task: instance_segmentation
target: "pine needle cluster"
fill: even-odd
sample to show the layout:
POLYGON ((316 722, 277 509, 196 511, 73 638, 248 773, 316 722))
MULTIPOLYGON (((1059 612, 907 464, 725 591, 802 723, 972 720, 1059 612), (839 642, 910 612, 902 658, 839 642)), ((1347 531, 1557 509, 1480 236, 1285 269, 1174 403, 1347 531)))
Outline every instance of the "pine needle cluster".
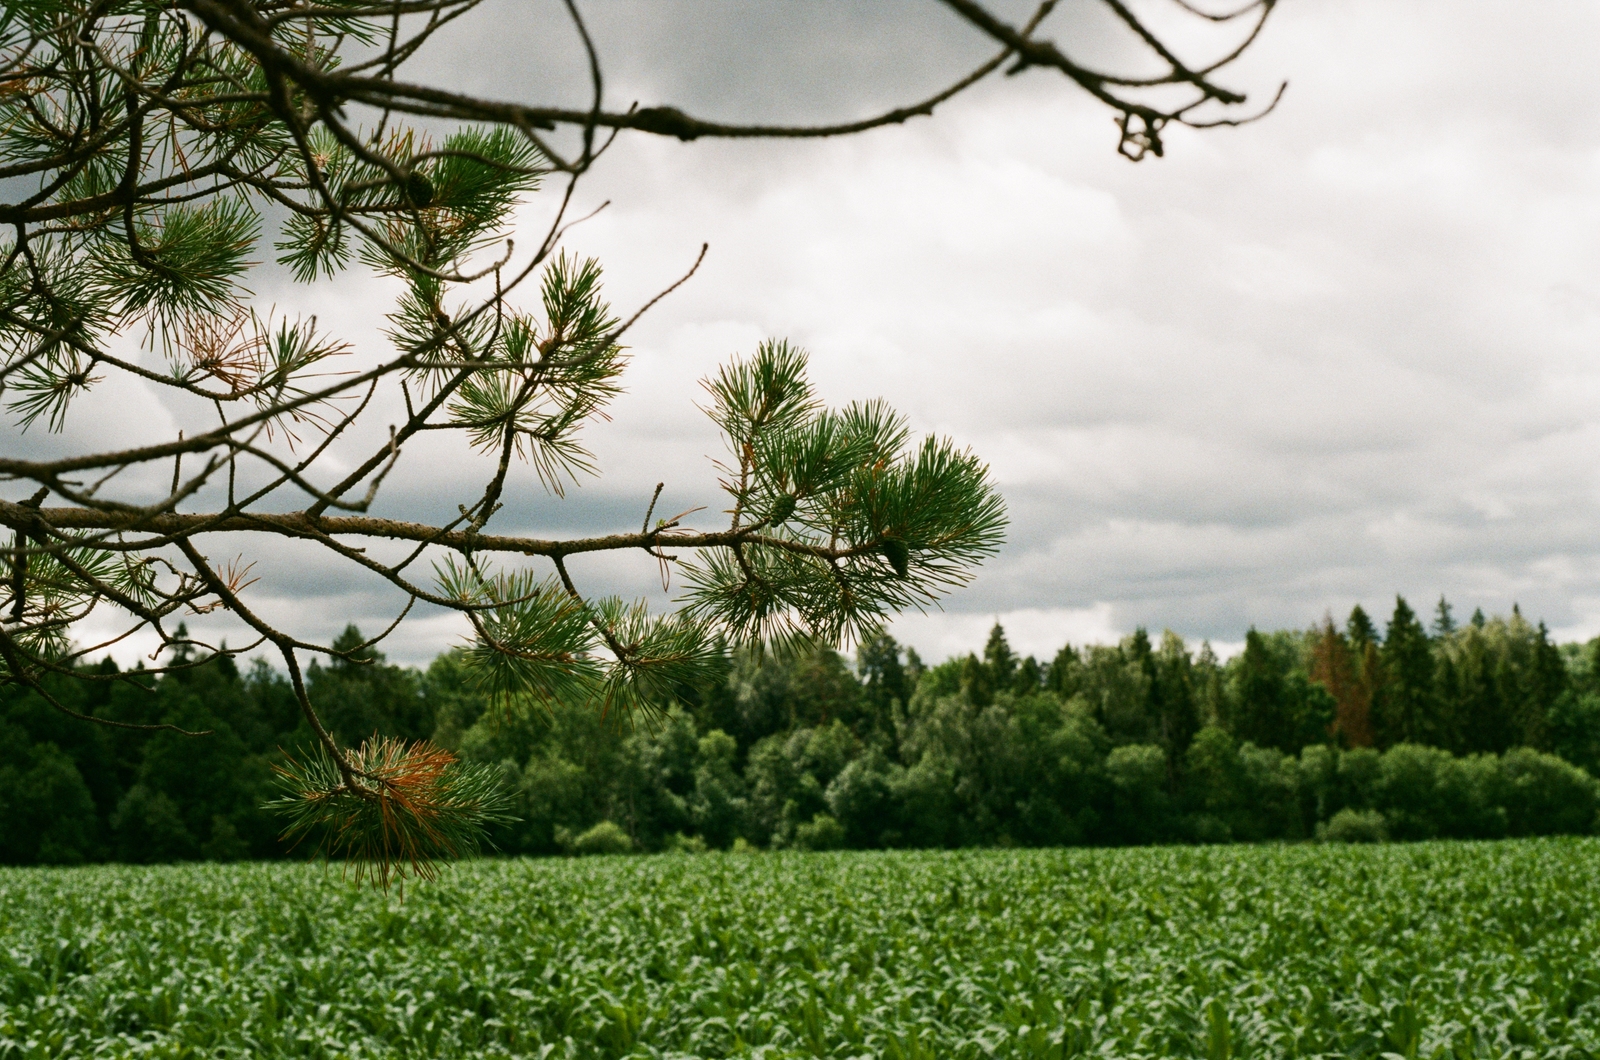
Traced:
POLYGON ((284 794, 268 805, 288 819, 283 838, 293 844, 310 839, 322 855, 343 863, 358 885, 367 880, 386 891, 392 882, 403 883, 407 877, 433 879, 437 874, 436 862, 478 853, 486 825, 507 821, 508 798, 495 767, 460 762, 453 754, 426 741, 411 743, 395 738, 375 736, 347 754, 347 771, 326 754, 316 753, 302 760, 291 757, 274 767, 284 794))

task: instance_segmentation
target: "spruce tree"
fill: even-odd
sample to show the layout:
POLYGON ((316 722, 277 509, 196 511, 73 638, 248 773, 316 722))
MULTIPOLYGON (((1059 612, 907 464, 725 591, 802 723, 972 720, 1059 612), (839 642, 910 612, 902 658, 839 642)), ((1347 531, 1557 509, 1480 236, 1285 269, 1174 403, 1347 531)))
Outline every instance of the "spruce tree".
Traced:
POLYGON ((1282 739, 1286 709, 1284 678, 1271 654, 1265 638, 1252 626, 1247 632, 1245 647, 1238 663, 1231 730, 1236 739, 1265 747, 1278 747, 1282 739))
POLYGON ((1435 616, 1432 626, 1432 632, 1435 637, 1445 637, 1457 630, 1457 624, 1454 619, 1451 607, 1442 593, 1435 609, 1435 616))
POLYGON ((1164 632, 1160 647, 1153 659, 1153 695, 1156 705, 1160 741, 1168 756, 1170 776, 1175 777, 1190 743, 1201 726, 1201 717, 1195 683, 1194 662, 1181 637, 1169 630, 1164 632))
POLYGON ((1321 625, 1314 630, 1309 663, 1309 677, 1327 690, 1336 703, 1333 736, 1345 747, 1370 747, 1373 741, 1371 719, 1371 687, 1362 677, 1362 655, 1353 649, 1350 639, 1335 627, 1331 617, 1327 615, 1321 625))
POLYGON ((1346 634, 1353 646, 1358 650, 1368 644, 1377 644, 1381 643, 1376 627, 1370 617, 1358 603, 1353 607, 1346 624, 1346 634))
POLYGON ((1064 700, 1070 699, 1078 693, 1082 660, 1078 651, 1070 644, 1066 644, 1057 653, 1049 665, 1046 675, 1045 685, 1064 700))
POLYGON ((988 687, 994 690, 1010 690, 1015 682, 1019 661, 1011 649, 1000 624, 996 622, 989 634, 984 649, 983 664, 987 672, 988 687))
POLYGON ((1386 632, 1381 653, 1385 682, 1374 704, 1374 730, 1378 747, 1388 747, 1402 742, 1431 743, 1437 739, 1437 729, 1434 658, 1426 630, 1402 596, 1397 596, 1395 608, 1386 632))

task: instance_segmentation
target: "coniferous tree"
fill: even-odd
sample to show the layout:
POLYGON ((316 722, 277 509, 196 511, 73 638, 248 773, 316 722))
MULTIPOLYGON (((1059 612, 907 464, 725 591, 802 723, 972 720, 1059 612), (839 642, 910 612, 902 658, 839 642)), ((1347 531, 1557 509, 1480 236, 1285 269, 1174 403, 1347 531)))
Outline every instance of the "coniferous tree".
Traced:
POLYGON ((1228 713, 1223 678, 1223 668, 1209 640, 1204 640, 1195 658, 1192 673, 1192 683, 1195 690, 1197 719, 1201 727, 1224 725, 1228 713))
POLYGON ((1095 645, 1085 648, 1080 669, 1077 697, 1084 701, 1097 721, 1116 745, 1156 743, 1159 723, 1152 704, 1153 670, 1150 666, 1148 637, 1140 638, 1137 632, 1113 647, 1095 645))
POLYGON ((1077 694, 1079 690, 1081 659, 1079 652, 1070 644, 1066 644, 1057 652, 1048 669, 1045 680, 1046 687, 1055 693, 1065 701, 1077 694))
POLYGON ((906 680, 907 703, 915 692, 926 670, 926 666, 914 647, 907 646, 906 651, 906 659, 904 668, 906 680))
POLYGON ((970 652, 962 661, 959 670, 959 686, 962 693, 971 704, 981 707, 993 704, 996 689, 992 669, 970 652))
POLYGON ((1401 743, 1427 743, 1437 738, 1434 658, 1426 630, 1402 596, 1397 596, 1395 608, 1387 629, 1381 651, 1385 681, 1374 700, 1373 719, 1376 744, 1381 748, 1401 743))
POLYGON ((868 720, 868 730, 878 742, 894 742, 894 720, 895 710, 903 710, 910 699, 912 683, 901 660, 901 648, 894 638, 884 632, 858 646, 856 668, 861 681, 861 701, 868 720))
POLYGON ((1457 629, 1457 624, 1454 619, 1451 607, 1442 593, 1436 606, 1435 616, 1432 626, 1433 637, 1440 638, 1448 636, 1457 629))
POLYGON ((1315 631, 1308 673, 1310 678, 1326 689, 1336 703, 1332 735, 1342 746, 1353 747, 1371 746, 1373 741, 1370 712, 1371 702, 1371 687, 1363 679, 1361 657, 1356 654, 1347 636, 1334 626, 1330 615, 1315 631))
POLYGON ((983 662, 987 672, 989 687, 996 690, 1009 689, 1014 685, 1019 662, 1010 647, 1004 631, 997 621, 989 633, 984 649, 983 662))
POLYGON ((1380 644, 1381 640, 1375 625, 1370 617, 1358 603, 1353 607, 1346 624, 1346 634, 1355 650, 1359 651, 1369 644, 1380 644))
POLYGON ((1168 756, 1169 776, 1175 777, 1190 743, 1202 724, 1201 715, 1195 684, 1194 664, 1188 649, 1181 637, 1169 630, 1164 632, 1161 644, 1152 661, 1152 697, 1157 708, 1159 741, 1168 756))
POLYGON ((1463 678, 1457 663, 1458 653, 1449 649, 1461 632, 1457 630, 1441 635, 1436 635, 1434 642, 1434 710, 1436 719, 1433 734, 1436 745, 1457 754, 1465 753, 1468 742, 1466 731, 1467 724, 1463 706, 1465 699, 1463 678))
POLYGON ((1442 652, 1450 661, 1450 674, 1455 688, 1447 690, 1454 695, 1458 728, 1457 747, 1462 753, 1500 753, 1511 745, 1513 738, 1510 714, 1505 698, 1500 660, 1503 637, 1495 634, 1503 626, 1497 622, 1495 629, 1473 622, 1443 646, 1442 652))
POLYGON ((1252 626, 1247 632, 1244 651, 1239 659, 1233 699, 1233 709, 1229 729, 1236 739, 1255 743, 1260 746, 1278 746, 1284 731, 1283 722, 1286 706, 1284 675, 1280 671, 1264 637, 1252 626))
POLYGON ((1521 720, 1521 741, 1523 746, 1544 750, 1550 747, 1548 727, 1549 716, 1555 705, 1572 686, 1559 647, 1550 640, 1547 624, 1541 620, 1537 625, 1532 672, 1529 679, 1530 691, 1521 720))
POLYGON ((1045 679, 1045 671, 1034 656, 1028 655, 1018 666, 1013 682, 1013 691, 1019 696, 1027 695, 1037 692, 1043 687, 1045 679))

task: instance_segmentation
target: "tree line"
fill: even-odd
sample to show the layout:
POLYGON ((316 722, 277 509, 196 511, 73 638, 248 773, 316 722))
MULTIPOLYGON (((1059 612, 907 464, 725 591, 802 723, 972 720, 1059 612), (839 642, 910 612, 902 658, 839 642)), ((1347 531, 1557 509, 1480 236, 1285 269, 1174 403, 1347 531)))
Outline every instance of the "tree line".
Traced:
MULTIPOLYGON (((1587 832, 1594 829, 1600 757, 1600 641, 1559 645, 1520 614, 1457 623, 1443 598, 1427 626, 1401 597, 1383 632, 1359 605, 1341 627, 1329 618, 1307 631, 1248 632, 1243 651, 1224 663, 1205 642, 1196 651, 1170 631, 1155 640, 1142 628, 1116 645, 1066 646, 1048 661, 1017 657, 997 624, 982 651, 931 666, 884 634, 860 646, 851 661, 831 650, 785 655, 746 646, 722 651, 713 679, 680 691, 677 703, 622 718, 588 704, 521 701, 506 709, 480 690, 468 655, 447 651, 423 670, 392 665, 370 650, 307 668, 308 689, 336 739, 350 746, 375 734, 435 742, 467 760, 499 766, 518 818, 493 830, 494 844, 508 854, 737 847, 858 848, 1457 837, 1587 832)), ((260 659, 242 670, 230 657, 196 658, 180 647, 161 675, 144 682, 57 680, 51 691, 74 710, 113 720, 211 731, 203 738, 113 729, 73 721, 24 688, 0 688, 0 862, 13 864, 293 857, 263 804, 274 795, 274 767, 314 745, 286 677, 260 659)), ((334 645, 349 652, 364 642, 352 626, 334 645)), ((117 672, 109 659, 86 671, 90 679, 117 672)))

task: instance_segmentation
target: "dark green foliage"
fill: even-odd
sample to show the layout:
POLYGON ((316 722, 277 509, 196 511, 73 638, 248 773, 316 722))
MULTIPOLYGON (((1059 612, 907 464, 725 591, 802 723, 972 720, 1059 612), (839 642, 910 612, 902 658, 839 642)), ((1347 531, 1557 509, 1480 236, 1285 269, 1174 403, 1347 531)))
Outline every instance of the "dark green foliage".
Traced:
POLYGON ((1106 760, 1104 769, 1114 799, 1110 820, 1112 829, 1122 841, 1133 844, 1153 843, 1173 839, 1175 818, 1167 788, 1167 760, 1162 748, 1150 745, 1126 745, 1112 750, 1106 760))
POLYGON ((749 803, 745 795, 745 785, 736 768, 737 745, 735 740, 720 730, 713 730, 698 740, 693 788, 689 801, 689 815, 695 831, 711 849, 725 849, 749 830, 749 803))
POLYGON ((1346 633, 1352 643, 1359 647, 1367 644, 1380 645, 1381 641, 1376 626, 1366 611, 1358 604, 1353 607, 1347 621, 1346 633))
POLYGON ((983 664, 987 672, 986 676, 991 687, 996 690, 1010 688, 1014 683, 1019 662, 1009 645, 1002 627, 997 623, 990 632, 983 653, 983 664))
POLYGON ((110 822, 115 839, 116 860, 134 863, 179 861, 194 858, 198 853, 198 844, 182 819, 178 805, 164 792, 154 791, 141 783, 131 788, 123 798, 110 822))
POLYGON ((1387 825, 1382 815, 1375 811, 1359 811, 1347 808, 1338 812, 1327 823, 1326 827, 1319 832, 1319 837, 1329 842, 1348 843, 1381 843, 1388 839, 1387 825))
MULTIPOLYGON (((630 717, 580 702, 499 696, 478 680, 470 651, 446 652, 423 673, 386 664, 352 628, 338 639, 340 655, 309 670, 313 697, 349 746, 373 736, 432 743, 457 755, 509 801, 488 838, 507 853, 561 854, 601 822, 611 822, 639 850, 786 846, 870 848, 1305 840, 1324 833, 1342 811, 1379 816, 1391 840, 1588 832, 1596 822, 1596 783, 1591 774, 1537 747, 1496 754, 1405 742, 1384 749, 1341 746, 1331 728, 1332 693, 1310 677, 1329 631, 1253 633, 1245 652, 1223 666, 1205 646, 1193 653, 1171 632, 1157 644, 1138 631, 1118 645, 1063 649, 1047 671, 1017 656, 997 626, 983 652, 928 668, 881 633, 860 645, 854 669, 837 652, 741 649, 717 654, 682 708, 630 717)), ((124 684, 62 685, 75 707, 137 722, 166 720, 215 731, 207 738, 119 733, 73 725, 29 696, 8 692, 0 756, 0 857, 13 862, 125 859, 153 861, 278 856, 282 824, 260 812, 283 749, 302 759, 314 748, 284 681, 260 661, 242 673, 220 659, 163 677, 146 693, 124 684)), ((1459 690, 1479 689, 1509 727, 1537 716, 1548 745, 1583 764, 1600 742, 1600 680, 1593 666, 1600 643, 1549 650, 1547 635, 1516 616, 1467 625, 1429 643, 1440 673, 1465 674, 1459 690)), ((1477 718, 1470 701, 1442 717, 1477 718)))
POLYGON ((898 827, 895 789, 904 774, 903 768, 891 762, 874 747, 848 763, 826 788, 825 797, 831 816, 843 827, 844 837, 840 845, 862 848, 897 845, 904 832, 898 827))
POLYGON ((102 827, 89 792, 74 762, 51 742, 28 746, 16 731, 2 734, 8 742, 0 745, 0 832, 0 864, 74 864, 94 859, 101 854, 99 835, 102 827))
POLYGON ((1586 770, 1592 775, 1600 776, 1600 694, 1588 691, 1581 693, 1568 689, 1553 703, 1546 724, 1550 750, 1559 757, 1586 770))
POLYGON ((635 844, 627 832, 611 821, 603 821, 571 839, 570 846, 571 852, 578 855, 587 855, 622 854, 632 852, 635 848, 635 844))
POLYGON ((1252 629, 1247 634, 1245 652, 1229 666, 1233 685, 1229 727, 1240 739, 1293 754, 1308 744, 1329 740, 1338 705, 1326 688, 1308 678, 1304 639, 1284 632, 1265 636, 1252 629))
POLYGON ((1200 727, 1202 718, 1196 686, 1195 666, 1189 651, 1180 637, 1168 631, 1163 636, 1160 648, 1151 661, 1152 688, 1151 693, 1156 716, 1158 741, 1167 754, 1170 766, 1175 768, 1200 727))
POLYGON ((861 683, 860 690, 862 713, 871 723, 871 729, 862 735, 870 742, 882 743, 892 747, 898 745, 894 723, 897 711, 902 715, 916 680, 902 663, 900 646, 888 634, 881 634, 863 643, 857 650, 856 667, 861 683))
POLYGON ((1385 747, 1404 742, 1432 743, 1442 735, 1438 730, 1434 698, 1435 663, 1427 633, 1403 597, 1397 597, 1394 612, 1388 626, 1381 653, 1387 679, 1373 702, 1374 727, 1378 746, 1385 747))
POLYGON ((1597 789, 1594 779, 1580 769, 1554 756, 1540 753, 1528 748, 1518 748, 1506 754, 1500 764, 1497 793, 1504 804, 1509 834, 1517 836, 1569 834, 1584 831, 1595 823, 1597 789))
POLYGON ((1431 629, 1432 635, 1437 638, 1447 636, 1454 632, 1458 627, 1453 615, 1453 610, 1442 593, 1436 607, 1435 616, 1431 629))
POLYGON ((793 845, 797 850, 816 851, 837 850, 845 846, 846 832, 842 825, 833 817, 824 813, 818 813, 809 822, 799 825, 795 830, 793 845))

